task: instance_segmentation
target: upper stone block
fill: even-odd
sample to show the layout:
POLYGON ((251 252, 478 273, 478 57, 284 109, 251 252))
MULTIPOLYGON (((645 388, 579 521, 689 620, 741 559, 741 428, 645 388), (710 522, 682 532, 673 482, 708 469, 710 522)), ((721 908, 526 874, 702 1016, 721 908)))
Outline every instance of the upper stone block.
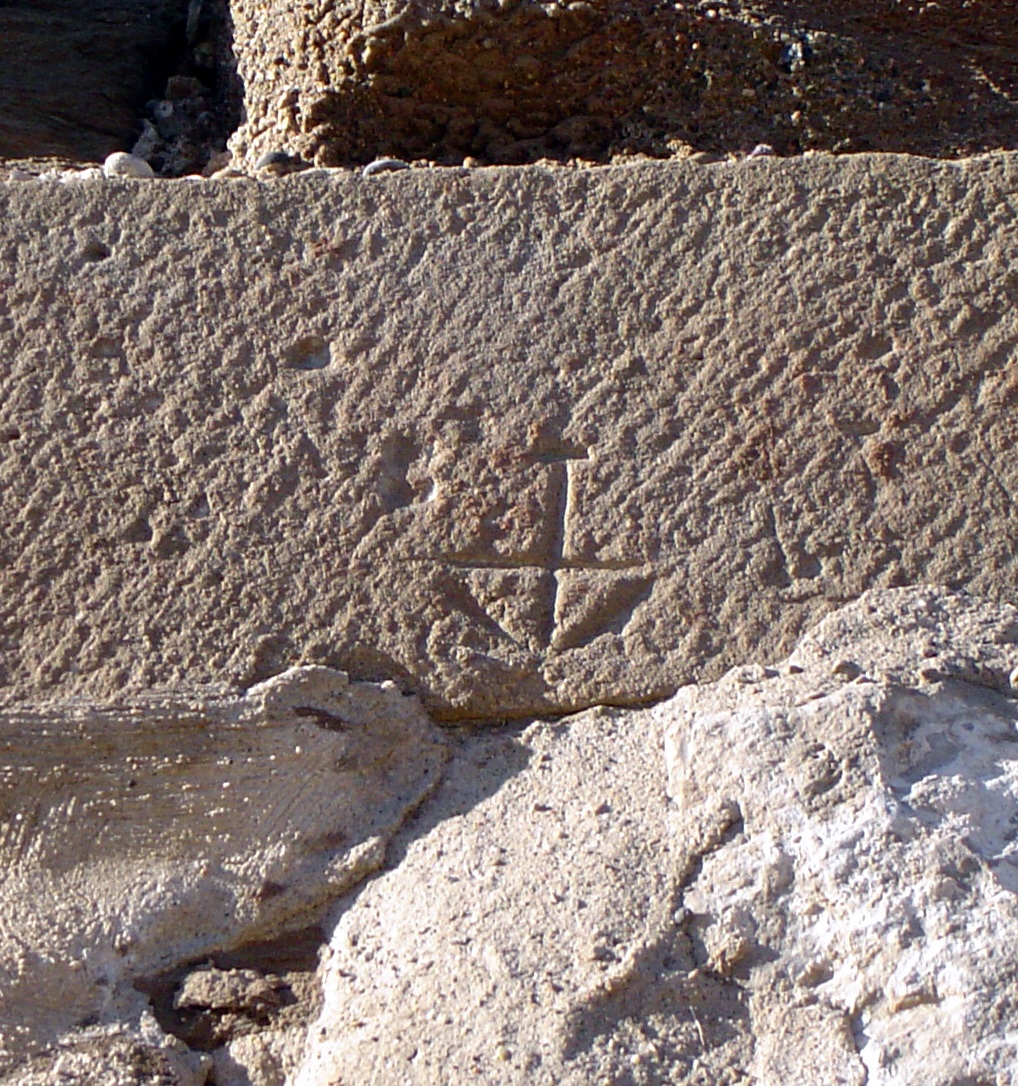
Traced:
POLYGON ((963 0, 943 0, 938 4, 878 5, 862 0, 789 5, 779 0, 659 4, 654 0, 321 0, 301 5, 282 0, 231 0, 234 50, 244 91, 245 119, 230 143, 238 158, 252 164, 269 151, 286 151, 322 166, 352 165, 383 155, 459 164, 468 155, 484 163, 528 163, 544 158, 601 161, 633 153, 668 158, 695 150, 744 153, 763 142, 785 155, 809 150, 906 152, 947 157, 1014 146, 1018 116, 1013 4, 979 5, 963 0))

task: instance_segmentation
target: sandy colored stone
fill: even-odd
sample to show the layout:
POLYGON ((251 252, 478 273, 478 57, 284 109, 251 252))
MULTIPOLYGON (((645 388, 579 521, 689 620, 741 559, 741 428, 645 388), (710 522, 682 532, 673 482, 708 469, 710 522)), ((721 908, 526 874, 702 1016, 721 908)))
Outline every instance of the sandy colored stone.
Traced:
POLYGON ((84 1028, 57 1043, 46 1054, 27 1057, 15 1072, 0 1079, 4 1086, 90 1086, 99 1082, 104 1086, 205 1086, 208 1080, 211 1058, 187 1050, 181 1043, 162 1034, 154 1020, 150 1017, 137 1029, 118 1024, 84 1028))
POLYGON ((169 694, 102 706, 78 700, 6 712, 0 718, 0 861, 6 874, 0 893, 0 1068, 15 1081, 42 1065, 61 1082, 89 1082, 87 1059, 72 1077, 66 1051, 100 1051, 104 1043, 120 1044, 115 1026, 134 1032, 122 1045, 148 1051, 155 1067, 168 1040, 150 1014, 163 1015, 178 987, 176 1007, 194 1011, 219 978, 246 981, 250 999, 207 1003, 216 1022, 204 1032, 219 1040, 244 1032, 245 1023, 268 1027, 295 995, 286 977, 252 981, 252 969, 229 968, 229 955, 243 953, 256 962, 258 946, 318 921, 322 906, 380 866, 389 836, 435 782, 444 758, 443 742, 415 699, 405 697, 392 685, 351 684, 345 676, 322 667, 289 671, 236 697, 210 691, 205 697, 169 694), (179 967, 226 956, 227 966, 176 977, 179 967), (269 1006, 268 991, 287 993, 269 1006), (97 1035, 74 1029, 101 1026, 97 1035))
POLYGON ((313 1028, 296 1086, 368 1081, 396 1085, 614 1083, 695 1086, 754 1082, 764 1086, 956 1086, 963 1081, 1012 1086, 1018 1051, 1013 1027, 1018 996, 1018 854, 1013 837, 1018 808, 1018 706, 979 675, 925 676, 931 645, 946 659, 1018 662, 1018 611, 936 589, 872 591, 811 630, 788 660, 772 668, 736 668, 718 683, 688 688, 649 712, 598 710, 521 732, 463 738, 440 788, 393 842, 389 869, 336 909, 331 951, 323 958, 324 1009, 313 1028), (842 655, 864 667, 849 679, 826 653, 836 634, 842 655))
POLYGON ((739 662, 779 658, 809 623, 870 587, 935 581, 1006 599, 1018 584, 1014 517, 1018 322, 1018 159, 1000 154, 949 165, 890 156, 631 166, 584 172, 537 168, 360 174, 316 171, 274 181, 22 183, 0 186, 0 437, 3 518, 0 672, 6 699, 82 694, 102 700, 168 683, 226 682, 244 688, 295 664, 322 664, 417 692, 438 717, 496 719, 652 700, 739 662))

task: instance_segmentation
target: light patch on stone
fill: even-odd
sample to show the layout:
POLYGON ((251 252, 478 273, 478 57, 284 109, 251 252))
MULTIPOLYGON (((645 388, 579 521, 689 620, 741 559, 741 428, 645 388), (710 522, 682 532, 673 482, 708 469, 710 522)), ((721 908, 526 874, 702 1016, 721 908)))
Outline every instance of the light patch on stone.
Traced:
POLYGON ((345 674, 322 667, 301 667, 286 672, 239 695, 170 692, 103 706, 76 700, 5 710, 0 717, 0 866, 7 873, 0 891, 0 1070, 50 1044, 81 1020, 136 1020, 147 1004, 133 983, 238 945, 268 939, 312 921, 322 906, 381 865, 389 836, 435 783, 444 760, 444 743, 415 698, 403 696, 393 684, 351 683, 345 674))
POLYGON ((330 955, 322 970, 325 1002, 295 1084, 388 1081, 392 1067, 406 1085, 587 1086, 595 1081, 696 1086, 752 1081, 764 1086, 889 1086, 1010 1081, 1018 1054, 1012 1023, 1018 998, 1018 902, 1013 878, 1018 801, 1018 708, 1007 683, 1018 658, 1010 633, 1016 611, 958 593, 924 588, 871 592, 814 627, 784 664, 738 668, 718 683, 691 687, 645 713, 597 710, 520 733, 463 738, 440 789, 392 847, 395 866, 338 908, 330 955))
POLYGON ((1007 1025, 1018 1001, 1018 846, 1018 706, 1006 693, 1016 648, 1003 636, 1015 621, 1014 608, 989 606, 962 594, 918 589, 874 592, 830 616, 805 636, 788 664, 749 681, 737 671, 712 686, 687 688, 656 711, 664 729, 670 794, 677 806, 678 839, 687 849, 717 821, 738 812, 738 832, 706 856, 684 896, 692 936, 702 949, 706 968, 734 976, 747 993, 757 1046, 751 1074, 763 1084, 839 1082, 887 1086, 918 1081, 943 1086, 962 1081, 1005 1081, 1018 1060, 1018 1043, 1007 1025))

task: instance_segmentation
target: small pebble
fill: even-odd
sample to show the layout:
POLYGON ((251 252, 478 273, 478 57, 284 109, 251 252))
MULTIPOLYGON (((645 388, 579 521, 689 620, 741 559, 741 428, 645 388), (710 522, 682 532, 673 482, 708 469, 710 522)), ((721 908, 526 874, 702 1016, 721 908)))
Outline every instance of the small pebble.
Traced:
POLYGON ((268 152, 262 155, 255 164, 255 170, 261 170, 282 167, 288 167, 293 164, 293 158, 288 153, 276 150, 268 152))
POLYGON ((862 673, 862 669, 856 662, 842 659, 836 662, 832 668, 831 674, 842 679, 850 681, 859 677, 862 673))
POLYGON ((776 153, 774 148, 768 144, 761 143, 755 146, 748 156, 750 158, 769 156, 774 156, 776 153))
POLYGON ((92 167, 82 170, 52 170, 46 171, 39 175, 39 181, 55 181, 61 183, 79 182, 97 179, 101 179, 105 176, 102 167, 92 167))
POLYGON ((409 164, 405 161, 393 158, 382 158, 376 160, 364 167, 361 175, 366 178, 384 172, 390 172, 409 169, 409 164))
POLYGON ((155 174, 151 166, 143 159, 125 152, 115 152, 107 157, 102 168, 103 174, 107 177, 120 177, 142 179, 154 178, 155 174))

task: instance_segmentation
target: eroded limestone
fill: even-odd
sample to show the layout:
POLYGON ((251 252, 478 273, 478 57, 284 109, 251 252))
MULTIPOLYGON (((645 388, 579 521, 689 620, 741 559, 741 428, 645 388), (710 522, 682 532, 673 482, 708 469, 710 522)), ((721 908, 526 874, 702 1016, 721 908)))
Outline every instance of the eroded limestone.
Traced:
POLYGON ((1011 1083, 1018 1054, 1013 1028, 1018 993, 1018 862, 1013 832, 1018 808, 1018 707, 1003 668, 1018 663, 1017 611, 931 588, 871 592, 811 630, 788 660, 771 668, 741 668, 644 713, 598 710, 526 731, 464 740, 429 806, 393 843, 393 867, 336 909, 331 953, 323 963, 324 1009, 295 1082, 302 1086, 348 1081, 454 1086, 463 1082, 587 1085, 598 1081, 688 1086, 751 1081, 767 1086, 1011 1083), (948 660, 997 664, 949 674, 948 660), (942 673, 928 668, 935 645, 942 673))
POLYGON ((160 976, 194 963, 220 959, 318 921, 322 907, 382 864, 387 839, 433 785, 444 761, 444 743, 414 698, 404 697, 393 685, 351 684, 344 675, 322 667, 289 671, 238 696, 169 694, 104 706, 78 701, 5 712, 0 719, 0 861, 7 874, 0 895, 0 1074, 32 1058, 54 1068, 63 1050, 95 1050, 103 1035, 75 1034, 74 1027, 120 1022, 136 1032, 122 1043, 145 1050, 143 1022, 154 1037, 153 1061, 164 1042, 147 997, 158 992, 160 976))
POLYGON ((931 590, 870 593, 819 625, 781 668, 736 671, 713 687, 686 689, 663 708, 670 791, 687 841, 700 840, 720 823, 732 829, 703 862, 684 894, 691 936, 708 970, 732 977, 745 993, 756 1044, 751 1072, 761 1083, 838 1082, 883 1085, 926 1082, 947 1086, 967 1081, 1010 1083, 1018 1055, 1012 1024, 1018 999, 1018 960, 1011 949, 1018 924, 1018 710, 1006 676, 1018 658, 1014 607, 993 608, 931 590), (952 655, 963 664, 959 672, 943 666, 952 655), (1006 667, 978 666, 991 657, 1006 667))

